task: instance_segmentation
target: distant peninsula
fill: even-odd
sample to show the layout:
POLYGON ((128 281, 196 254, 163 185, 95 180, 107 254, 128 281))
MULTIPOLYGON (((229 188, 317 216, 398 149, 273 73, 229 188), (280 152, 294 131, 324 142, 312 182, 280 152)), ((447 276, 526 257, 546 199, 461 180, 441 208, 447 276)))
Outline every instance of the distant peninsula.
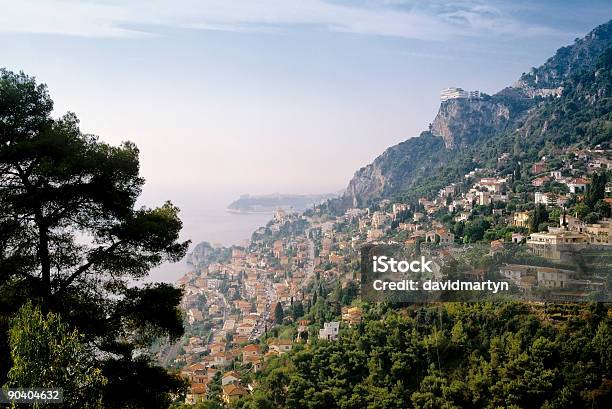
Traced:
POLYGON ((250 194, 241 195, 240 198, 234 201, 227 207, 226 211, 234 213, 272 213, 277 209, 300 211, 304 211, 310 207, 317 205, 329 199, 338 197, 337 193, 321 194, 282 194, 277 193, 265 195, 248 195, 250 194))

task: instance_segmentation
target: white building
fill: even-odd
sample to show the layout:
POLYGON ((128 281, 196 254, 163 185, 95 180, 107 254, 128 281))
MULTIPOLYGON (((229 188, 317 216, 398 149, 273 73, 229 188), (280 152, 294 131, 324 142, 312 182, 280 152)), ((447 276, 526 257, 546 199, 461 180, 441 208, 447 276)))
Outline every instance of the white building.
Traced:
POLYGON ((504 277, 509 279, 516 283, 518 283, 522 277, 527 275, 530 268, 530 266, 524 265, 508 264, 500 267, 500 274, 504 277))
POLYGON ((439 196, 443 198, 445 198, 449 195, 453 196, 454 195, 455 195, 457 191, 457 187, 456 184, 453 183, 443 188, 439 191, 439 196))
POLYGON ((554 268, 542 267, 537 267, 537 281, 539 286, 547 288, 565 288, 570 280, 570 275, 572 272, 565 270, 558 269, 554 268))
POLYGON ((576 178, 570 180, 566 183, 571 193, 575 194, 579 193, 583 193, 586 189, 587 184, 588 185, 589 181, 583 178, 576 178))
POLYGON ((440 92, 440 97, 441 101, 445 101, 453 99, 466 99, 468 98, 473 99, 477 99, 481 98, 481 94, 479 90, 470 91, 466 91, 461 88, 457 87, 452 87, 445 89, 440 92))
POLYGON ((333 321, 324 323, 324 328, 319 330, 319 339, 331 341, 337 340, 339 331, 339 322, 333 321))
POLYGON ((566 196, 562 196, 549 193, 535 192, 535 204, 543 204, 547 206, 551 205, 556 206, 554 205, 562 206, 566 203, 568 199, 566 196))
POLYGON ((453 99, 465 99, 469 97, 469 93, 461 88, 455 87, 452 87, 445 89, 440 92, 440 97, 441 101, 445 101, 453 99))

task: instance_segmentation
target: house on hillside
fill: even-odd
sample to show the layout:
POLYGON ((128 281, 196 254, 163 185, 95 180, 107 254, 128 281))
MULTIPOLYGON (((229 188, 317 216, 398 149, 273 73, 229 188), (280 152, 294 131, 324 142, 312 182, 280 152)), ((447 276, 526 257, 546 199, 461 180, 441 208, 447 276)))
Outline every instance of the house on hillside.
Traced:
POLYGON ((185 398, 185 403, 190 405, 194 405, 205 400, 206 398, 206 394, 207 388, 206 384, 191 384, 191 385, 185 398))
POLYGON ((210 349, 210 350, 211 356, 220 352, 224 352, 226 347, 224 343, 214 342, 216 343, 211 344, 210 349))
POLYGON ((222 387, 222 400, 228 405, 233 403, 242 397, 247 395, 250 393, 246 389, 241 386, 232 384, 227 385, 222 387))
POLYGON ((534 163, 531 168, 531 172, 534 174, 538 174, 544 172, 546 169, 546 163, 542 162, 536 162, 538 163, 534 163))
POLYGON ((250 335, 254 328, 254 325, 253 325, 246 323, 241 323, 236 329, 237 334, 246 336, 250 335))
POLYGON ((324 328, 319 330, 319 339, 324 340, 330 341, 334 341, 338 339, 339 329, 339 322, 333 321, 324 323, 324 328))
POLYGON ((219 352, 219 353, 212 355, 209 357, 211 361, 210 360, 211 365, 215 366, 219 368, 228 366, 229 365, 231 360, 231 356, 230 356, 224 352, 219 352))
POLYGON ((532 181, 532 185, 536 187, 540 187, 542 186, 550 180, 550 177, 546 175, 533 179, 532 181))
POLYGON ((239 373, 235 371, 229 371, 224 374, 221 380, 222 382, 222 386, 225 386, 229 384, 236 384, 240 382, 241 377, 239 373))
POLYGON ((249 344, 242 348, 242 355, 243 359, 248 356, 261 356, 261 350, 259 346, 254 344, 249 344))
POLYGON ((243 364, 251 364, 252 371, 255 373, 260 371, 263 365, 262 355, 245 355, 247 356, 243 356, 243 364))
POLYGON ((454 241, 454 234, 450 232, 443 228, 438 228, 440 229, 432 230, 427 232, 425 238, 426 242, 438 243, 442 245, 452 244, 454 241))
POLYGON ((291 340, 283 339, 274 339, 270 341, 269 345, 269 349, 279 354, 280 355, 289 352, 292 348, 292 344, 293 344, 291 340))
POLYGON ((342 318, 343 322, 349 323, 349 326, 356 325, 361 322, 363 313, 361 307, 343 307, 342 312, 342 318))
POLYGON ((529 212, 523 211, 521 212, 515 212, 513 216, 513 226, 520 227, 528 227, 529 225, 529 219, 530 217, 529 212))
POLYGON ((589 184, 589 180, 582 178, 577 178, 573 179, 570 179, 567 183, 567 185, 570 191, 570 193, 576 194, 580 193, 584 193, 586 190, 587 185, 589 184))
POLYGON ((189 309, 188 312, 188 321, 190 325, 192 325, 196 322, 199 322, 204 320, 204 318, 201 311, 196 309, 189 309))

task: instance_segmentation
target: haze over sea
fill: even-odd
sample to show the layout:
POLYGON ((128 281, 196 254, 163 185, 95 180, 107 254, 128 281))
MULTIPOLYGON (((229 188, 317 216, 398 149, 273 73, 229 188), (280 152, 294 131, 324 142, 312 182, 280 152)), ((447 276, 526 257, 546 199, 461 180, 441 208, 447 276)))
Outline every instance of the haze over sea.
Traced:
MULTIPOLYGON (((180 216, 183 223, 183 228, 181 234, 181 240, 191 240, 190 251, 199 243, 203 241, 227 246, 235 244, 242 245, 250 238, 253 231, 259 227, 264 225, 273 217, 272 213, 240 214, 226 212, 227 206, 241 195, 248 192, 212 189, 191 191, 184 191, 172 189, 158 189, 150 188, 145 185, 139 204, 151 207, 161 205, 168 199, 181 210, 180 216)), ((189 271, 189 265, 182 261, 177 263, 166 263, 151 271, 150 275, 144 279, 144 282, 168 282, 173 283, 184 274, 189 271)))

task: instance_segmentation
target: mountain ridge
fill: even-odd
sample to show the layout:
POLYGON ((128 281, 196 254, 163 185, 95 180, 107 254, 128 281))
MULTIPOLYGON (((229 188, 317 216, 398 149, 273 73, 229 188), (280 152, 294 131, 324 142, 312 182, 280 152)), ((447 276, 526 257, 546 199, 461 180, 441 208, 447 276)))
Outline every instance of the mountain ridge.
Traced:
MULTIPOLYGON (((529 143, 543 144, 547 138, 558 143, 576 143, 581 141, 567 141, 545 133, 564 112, 553 106, 562 106, 569 98, 580 99, 574 94, 583 92, 585 88, 578 83, 571 82, 582 73, 589 73, 593 75, 599 59, 606 50, 612 47, 612 19, 594 29, 571 45, 562 47, 542 65, 522 75, 516 83, 490 96, 486 95, 478 99, 458 99, 443 101, 428 131, 388 148, 371 163, 359 169, 350 181, 344 195, 333 203, 332 207, 340 211, 349 207, 367 206, 376 200, 410 193, 408 189, 413 189, 412 194, 429 194, 454 180, 460 172, 469 172, 493 153, 502 154, 501 150, 512 151, 512 146, 525 146, 523 156, 514 160, 537 160, 537 153, 529 143), (540 131, 540 137, 534 137, 540 131)), ((599 115, 600 120, 609 114, 606 99, 599 115)), ((607 138, 607 122, 603 120, 603 141, 607 138)), ((606 90, 599 90, 599 97, 608 96, 610 89, 606 86, 606 90)))

